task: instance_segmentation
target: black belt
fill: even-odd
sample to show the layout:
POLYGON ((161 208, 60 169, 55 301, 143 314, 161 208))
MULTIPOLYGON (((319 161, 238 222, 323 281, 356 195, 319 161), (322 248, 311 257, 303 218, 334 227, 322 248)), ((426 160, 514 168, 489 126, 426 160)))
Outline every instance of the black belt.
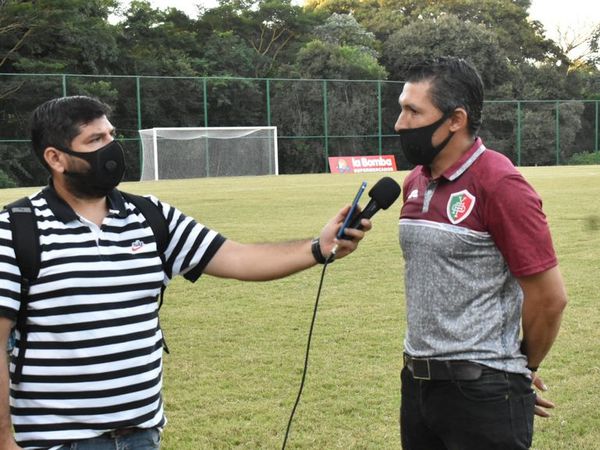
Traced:
POLYGON ((125 428, 109 431, 103 434, 103 436, 114 439, 115 438, 124 436, 137 432, 143 431, 143 429, 136 427, 132 427, 128 428, 125 428))
POLYGON ((424 380, 477 380, 481 375, 483 366, 479 364, 463 360, 445 360, 422 358, 415 358, 404 353, 404 364, 412 374, 415 379, 424 380))

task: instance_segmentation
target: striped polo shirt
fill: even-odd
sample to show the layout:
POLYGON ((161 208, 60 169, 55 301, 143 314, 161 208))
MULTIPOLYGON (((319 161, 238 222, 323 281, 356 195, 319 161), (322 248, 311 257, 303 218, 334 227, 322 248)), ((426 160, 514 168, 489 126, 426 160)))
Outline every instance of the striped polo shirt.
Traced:
MULTIPOLYGON (((31 285, 28 318, 28 344, 21 383, 10 386, 11 414, 18 444, 27 449, 54 448, 70 440, 93 438, 107 431, 128 427, 161 427, 166 423, 161 395, 162 379, 162 334, 159 327, 157 298, 163 285, 173 276, 181 274, 190 281, 196 281, 210 260, 226 239, 222 235, 205 227, 171 206, 149 197, 162 211, 169 227, 169 242, 165 255, 167 275, 163 269, 152 230, 142 214, 115 189, 108 197, 110 211, 100 227, 78 215, 49 187, 31 196, 40 229, 41 267, 38 279, 31 285)), ((8 215, 5 210, 0 215, 0 315, 15 319, 19 308, 20 273, 16 264, 8 215)))
POLYGON ((540 273, 555 266, 557 262, 541 199, 508 159, 500 153, 486 149, 479 137, 468 152, 438 178, 432 179, 429 168, 418 166, 405 178, 399 229, 401 247, 405 262, 405 279, 407 310, 407 330, 405 340, 405 351, 412 356, 452 360, 470 360, 504 371, 527 374, 526 358, 520 351, 520 334, 523 294, 516 278, 540 273))

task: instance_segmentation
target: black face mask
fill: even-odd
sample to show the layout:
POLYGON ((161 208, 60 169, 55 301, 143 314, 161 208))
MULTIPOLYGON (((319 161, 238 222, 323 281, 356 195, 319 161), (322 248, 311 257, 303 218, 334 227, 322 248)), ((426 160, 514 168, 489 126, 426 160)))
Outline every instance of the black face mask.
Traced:
POLYGON ((69 189, 77 196, 83 198, 101 198, 106 196, 119 184, 122 179, 125 169, 124 153, 122 147, 118 141, 114 140, 105 146, 93 152, 76 152, 67 148, 56 148, 65 153, 82 159, 88 162, 90 166, 89 170, 82 172, 77 172, 65 171, 65 179, 69 189))
POLYGON ((424 165, 429 166, 437 155, 448 143, 454 134, 452 131, 445 140, 437 146, 433 146, 432 141, 432 137, 435 132, 449 116, 444 114, 440 119, 433 123, 423 127, 401 130, 396 133, 399 133, 402 150, 407 160, 414 165, 424 165))

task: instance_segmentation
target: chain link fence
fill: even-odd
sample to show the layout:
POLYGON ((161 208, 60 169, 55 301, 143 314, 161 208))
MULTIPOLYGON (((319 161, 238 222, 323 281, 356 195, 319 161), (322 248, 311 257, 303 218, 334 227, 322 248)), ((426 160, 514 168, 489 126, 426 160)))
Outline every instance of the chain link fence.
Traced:
MULTIPOLYGON (((125 149, 128 165, 127 180, 139 180, 141 159, 139 129, 158 127, 276 126, 278 130, 279 160, 280 173, 311 173, 328 171, 328 156, 394 154, 399 169, 410 168, 403 156, 393 129, 399 110, 398 99, 403 82, 372 80, 311 80, 210 77, 101 76, 65 74, 0 74, 0 156, 3 162, 2 171, 24 186, 45 184, 47 175, 31 154, 29 140, 29 119, 31 111, 42 102, 55 97, 80 94, 98 97, 113 108, 111 120, 125 149)), ((503 153, 517 165, 567 165, 576 154, 593 154, 597 159, 599 148, 599 100, 516 100, 486 100, 484 107, 484 118, 481 134, 487 146, 503 153)))

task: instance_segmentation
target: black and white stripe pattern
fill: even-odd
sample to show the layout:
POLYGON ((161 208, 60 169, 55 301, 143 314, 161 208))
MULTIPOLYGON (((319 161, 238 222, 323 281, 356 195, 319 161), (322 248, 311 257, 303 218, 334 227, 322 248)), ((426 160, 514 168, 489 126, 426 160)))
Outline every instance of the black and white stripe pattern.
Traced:
MULTIPOLYGON (((165 256, 167 274, 163 269, 152 231, 141 213, 116 190, 109 196, 111 210, 99 229, 80 218, 49 187, 31 197, 38 220, 42 257, 40 276, 31 286, 28 318, 29 340, 21 383, 11 386, 11 412, 17 440, 22 447, 34 449, 56 447, 70 440, 91 438, 110 430, 126 427, 162 427, 165 423, 161 396, 162 376, 162 334, 158 326, 157 299, 162 285, 180 273, 193 282, 199 277, 208 262, 225 240, 221 235, 199 224, 176 209, 150 197, 161 208, 169 226, 169 243, 165 256)), ((7 212, 0 213, 0 315, 15 319, 19 307, 20 276, 11 244, 12 237, 7 212)))

